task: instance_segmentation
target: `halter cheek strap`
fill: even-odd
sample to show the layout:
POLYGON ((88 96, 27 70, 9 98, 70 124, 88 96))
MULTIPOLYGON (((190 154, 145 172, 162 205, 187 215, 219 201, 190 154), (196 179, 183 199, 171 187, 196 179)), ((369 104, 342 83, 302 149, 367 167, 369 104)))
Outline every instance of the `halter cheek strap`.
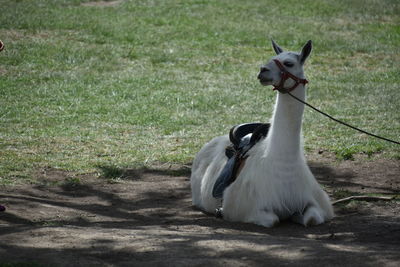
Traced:
POLYGON ((273 88, 273 90, 277 90, 282 93, 287 93, 293 91, 298 85, 302 84, 306 84, 309 82, 305 79, 302 79, 292 74, 286 70, 286 69, 279 60, 275 59, 274 60, 274 61, 280 70, 281 72, 281 80, 279 84, 273 88), (291 87, 287 89, 288 88, 284 88, 284 85, 286 81, 286 80, 291 79, 295 81, 295 84, 291 87))

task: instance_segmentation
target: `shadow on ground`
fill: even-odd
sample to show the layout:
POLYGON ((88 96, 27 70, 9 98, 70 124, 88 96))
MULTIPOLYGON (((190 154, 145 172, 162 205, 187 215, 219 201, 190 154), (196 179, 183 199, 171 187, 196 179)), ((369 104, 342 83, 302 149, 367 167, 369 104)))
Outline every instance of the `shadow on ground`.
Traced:
MULTIPOLYGON (((191 206, 189 178, 190 170, 186 167, 159 169, 118 169, 111 166, 101 166, 101 178, 89 177, 77 183, 68 182, 51 185, 47 183, 5 187, 0 194, 0 199, 7 207, 7 211, 0 214, 0 257, 3 262, 23 262, 62 266, 115 265, 169 265, 173 266, 206 265, 264 266, 268 264, 308 266, 324 264, 333 265, 369 266, 388 265, 397 266, 400 262, 398 251, 400 244, 399 202, 353 202, 335 208, 337 215, 333 221, 320 226, 306 228, 285 221, 277 227, 269 229, 249 224, 227 222, 205 214, 191 206)), ((328 191, 345 190, 352 193, 371 192, 398 194, 400 190, 390 186, 392 174, 388 174, 377 183, 363 177, 364 169, 375 170, 370 166, 360 167, 338 166, 334 168, 323 164, 311 163, 311 169, 328 191)), ((47 170, 44 179, 68 179, 68 174, 63 173, 61 178, 59 171, 47 170)))

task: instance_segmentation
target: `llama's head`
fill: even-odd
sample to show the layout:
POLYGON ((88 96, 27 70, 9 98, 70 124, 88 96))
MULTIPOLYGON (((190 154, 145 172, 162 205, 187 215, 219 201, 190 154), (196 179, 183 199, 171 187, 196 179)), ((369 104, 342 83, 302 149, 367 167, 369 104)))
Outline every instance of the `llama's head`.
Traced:
MULTIPOLYGON (((307 58, 311 52, 312 48, 312 44, 311 40, 306 43, 302 49, 300 53, 296 52, 291 52, 285 51, 278 45, 272 40, 272 44, 273 48, 277 55, 273 57, 270 61, 265 64, 261 66, 260 71, 258 78, 261 84, 266 86, 268 85, 279 86, 282 80, 283 73, 278 64, 275 60, 279 61, 284 69, 291 74, 301 79, 305 79, 303 68, 304 63, 307 58)), ((281 87, 284 89, 288 89, 294 86, 296 83, 292 78, 288 78, 281 87)))

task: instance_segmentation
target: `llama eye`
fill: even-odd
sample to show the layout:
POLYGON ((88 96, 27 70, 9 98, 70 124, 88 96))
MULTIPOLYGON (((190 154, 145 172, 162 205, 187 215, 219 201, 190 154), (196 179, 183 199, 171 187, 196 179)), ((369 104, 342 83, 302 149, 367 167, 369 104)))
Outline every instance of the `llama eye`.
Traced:
POLYGON ((284 62, 284 65, 287 67, 292 67, 295 65, 291 62, 284 62))

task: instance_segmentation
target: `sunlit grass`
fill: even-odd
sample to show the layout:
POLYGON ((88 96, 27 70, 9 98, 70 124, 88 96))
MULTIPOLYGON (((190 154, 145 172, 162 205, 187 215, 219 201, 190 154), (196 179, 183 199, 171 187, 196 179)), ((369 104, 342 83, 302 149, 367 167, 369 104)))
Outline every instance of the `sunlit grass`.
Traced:
MULTIPOLYGON (((273 55, 269 42, 271 36, 282 46, 290 50, 298 50, 309 38, 314 41, 314 50, 305 70, 309 80, 308 101, 332 115, 364 129, 396 140, 400 139, 399 53, 400 37, 399 1, 214 1, 208 0, 176 1, 123 1, 119 5, 108 7, 80 5, 85 1, 26 1, 2 1, 0 12, 0 38, 6 45, 6 50, 0 53, 0 176, 3 182, 11 182, 19 179, 32 180, 36 169, 49 167, 81 172, 93 172, 100 166, 134 167, 154 164, 158 162, 189 163, 203 144, 214 136, 225 134, 233 124, 252 121, 269 121, 276 93, 259 85, 256 78, 259 65, 273 55)), ((336 153, 338 158, 351 159, 355 153, 365 153, 371 156, 378 153, 391 158, 400 158, 399 146, 370 138, 336 124, 310 110, 305 111, 304 130, 306 151, 324 150, 336 153)))

